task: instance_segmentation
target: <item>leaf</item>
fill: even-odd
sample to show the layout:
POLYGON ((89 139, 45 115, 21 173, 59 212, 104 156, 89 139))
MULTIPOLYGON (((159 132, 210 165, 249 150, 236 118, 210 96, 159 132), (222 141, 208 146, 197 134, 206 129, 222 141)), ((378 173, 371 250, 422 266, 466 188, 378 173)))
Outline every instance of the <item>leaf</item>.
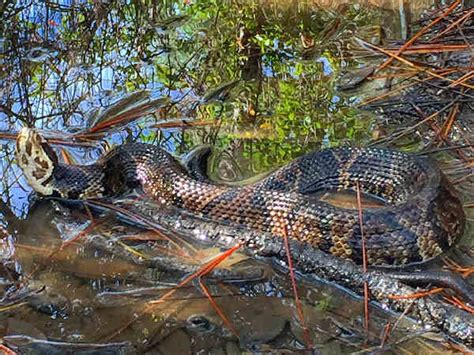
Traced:
POLYGON ((224 101, 229 93, 240 81, 240 79, 236 79, 229 82, 223 84, 217 87, 212 89, 202 97, 201 102, 202 103, 207 103, 213 101, 224 101))
POLYGON ((118 114, 123 111, 128 107, 137 103, 149 97, 150 93, 148 90, 141 90, 143 91, 138 91, 125 96, 117 101, 107 108, 103 112, 98 114, 99 115, 94 115, 93 120, 89 122, 89 126, 93 127, 94 126, 99 124, 105 121, 105 122, 109 119, 114 117, 118 114))
MULTIPOLYGON (((202 249, 198 251, 195 257, 202 263, 204 263, 211 260, 221 253, 221 248, 215 248, 211 247, 211 248, 202 249)), ((244 260, 247 260, 249 257, 241 253, 234 253, 226 258, 226 259, 219 264, 219 268, 223 268, 228 269, 234 265, 244 260)))
POLYGON ((111 127, 117 127, 125 125, 132 121, 154 112, 159 108, 167 105, 172 101, 167 97, 160 97, 156 99, 150 100, 148 91, 141 91, 130 95, 111 106, 98 116, 91 125, 87 133, 97 133, 108 129, 111 127))
POLYGON ((342 91, 345 90, 350 90, 355 88, 367 79, 371 75, 372 75, 376 68, 376 66, 365 67, 360 69, 354 70, 343 75, 338 81, 337 85, 337 89, 342 91))
POLYGON ((171 16, 161 20, 153 23, 154 26, 159 27, 163 29, 170 29, 175 28, 181 25, 187 20, 188 20, 189 16, 185 15, 178 15, 174 16, 171 16))

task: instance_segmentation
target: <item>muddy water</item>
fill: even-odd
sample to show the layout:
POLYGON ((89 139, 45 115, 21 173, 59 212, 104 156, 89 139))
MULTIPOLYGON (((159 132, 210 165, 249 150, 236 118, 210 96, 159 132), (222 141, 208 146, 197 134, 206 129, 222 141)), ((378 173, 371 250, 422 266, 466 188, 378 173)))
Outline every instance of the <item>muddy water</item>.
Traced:
MULTIPOLYGON (((275 2, 250 3, 190 2, 134 2, 124 7, 114 3, 34 2, 26 4, 7 4, 2 10, 3 34, 0 38, 2 106, 0 113, 2 182, 0 206, 1 224, 6 231, 1 247, 3 265, 0 275, 4 300, 0 313, 0 333, 7 344, 24 352, 105 351, 128 353, 238 353, 244 351, 295 351, 307 347, 287 272, 268 261, 252 260, 238 253, 202 281, 206 288, 194 281, 177 290, 164 302, 152 304, 221 250, 213 247, 168 242, 164 236, 121 224, 113 219, 102 219, 75 208, 70 209, 53 202, 36 200, 15 164, 12 136, 23 125, 37 126, 49 134, 60 157, 66 161, 80 163, 93 161, 110 146, 136 140, 160 145, 179 156, 202 144, 210 144, 214 150, 208 166, 210 178, 222 183, 239 183, 252 180, 310 150, 349 144, 363 146, 397 128, 397 123, 357 108, 362 99, 382 93, 383 82, 364 82, 364 73, 356 70, 377 63, 380 58, 362 51, 353 40, 356 36, 380 47, 403 38, 405 21, 419 17, 425 6, 371 6, 367 3, 333 3, 323 8, 312 2, 299 2, 297 7, 275 2), (91 343, 79 348, 77 343, 91 343)), ((304 318, 315 348, 324 353, 346 353, 380 345, 387 322, 399 318, 373 305, 368 339, 363 327, 363 305, 360 298, 325 282, 297 277, 304 318)), ((423 331, 404 318, 390 336, 393 352, 441 350, 438 336, 418 337, 423 331)), ((445 171, 457 184, 467 205, 473 201, 472 180, 463 162, 446 153, 436 155, 445 171)), ((463 265, 472 263, 472 207, 466 209, 469 221, 467 232, 452 256, 463 265)), ((428 145, 424 132, 417 131, 390 145, 403 150, 420 151, 428 145)), ((353 194, 329 195, 319 197, 339 206, 356 208, 353 194)), ((367 199, 363 206, 377 206, 381 202, 367 199)))

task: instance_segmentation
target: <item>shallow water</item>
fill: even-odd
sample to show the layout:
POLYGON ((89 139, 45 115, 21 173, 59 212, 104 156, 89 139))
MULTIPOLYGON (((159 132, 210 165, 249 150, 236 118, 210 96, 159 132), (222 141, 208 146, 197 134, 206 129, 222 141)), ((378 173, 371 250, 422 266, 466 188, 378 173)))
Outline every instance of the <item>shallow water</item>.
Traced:
MULTIPOLYGON (((321 7, 312 2, 298 2, 290 6, 281 2, 207 2, 142 1, 120 6, 113 2, 34 2, 3 5, 0 46, 2 100, 0 114, 2 184, 0 206, 1 224, 12 237, 1 245, 2 258, 8 266, 0 274, 5 293, 16 278, 36 294, 0 312, 0 335, 7 336, 18 334, 34 338, 70 342, 102 343, 127 341, 131 344, 109 345, 114 351, 178 353, 203 352, 229 353, 305 349, 305 341, 287 274, 271 268, 268 262, 251 260, 242 255, 226 267, 236 273, 238 280, 218 276, 205 282, 220 310, 229 318, 230 326, 218 315, 197 281, 179 290, 168 300, 150 309, 147 301, 157 299, 180 282, 190 268, 220 252, 211 247, 194 251, 194 260, 181 256, 181 263, 192 265, 183 272, 171 260, 169 270, 156 270, 146 263, 154 257, 180 252, 158 238, 110 220, 81 234, 90 224, 87 214, 45 201, 36 201, 14 161, 13 135, 23 124, 41 128, 51 136, 62 159, 83 164, 100 156, 109 146, 136 140, 159 145, 179 156, 202 144, 210 144, 214 152, 208 165, 211 178, 226 184, 252 180, 310 150, 345 145, 365 146, 402 126, 400 115, 393 119, 358 108, 364 100, 385 92, 385 80, 362 81, 381 57, 364 51, 353 38, 357 37, 380 47, 403 39, 404 28, 397 2, 384 7, 347 3, 321 7), (79 236, 76 241, 57 253, 61 243, 79 236), (257 279, 248 269, 263 271, 257 279)), ((364 348, 363 307, 361 300, 332 285, 319 281, 298 279, 303 311, 315 348, 324 353, 354 352, 364 348)), ((453 257, 465 265, 472 264, 473 215, 472 169, 446 152, 437 155, 445 172, 459 183, 469 220, 467 231, 453 257)), ((421 128, 387 145, 407 151, 419 151, 429 146, 431 137, 421 128)), ((369 346, 378 346, 386 323, 399 317, 372 307, 369 346)), ((430 351, 441 347, 438 337, 433 341, 411 336, 389 351, 430 351)), ((8 344, 23 344, 23 350, 52 352, 58 345, 11 338, 8 344)), ((390 338, 392 342, 413 333, 414 325, 404 319, 390 338)), ((353 196, 324 196, 335 204, 355 207, 353 196)), ((414 21, 427 5, 422 2, 405 9, 414 21)), ((471 133, 468 118, 463 128, 453 132, 453 143, 471 133)), ((463 107, 466 117, 473 112, 463 107)))

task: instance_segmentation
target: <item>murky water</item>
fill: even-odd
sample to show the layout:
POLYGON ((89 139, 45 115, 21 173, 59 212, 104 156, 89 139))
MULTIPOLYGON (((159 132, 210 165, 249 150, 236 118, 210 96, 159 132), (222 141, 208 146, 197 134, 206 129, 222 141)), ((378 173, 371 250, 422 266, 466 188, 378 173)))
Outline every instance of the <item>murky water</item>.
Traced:
MULTIPOLYGON (((21 283, 28 296, 0 308, 0 334, 23 351, 49 352, 74 349, 72 344, 54 344, 40 341, 107 343, 111 352, 190 353, 238 353, 244 351, 291 351, 305 349, 305 341, 287 273, 263 261, 252 260, 243 255, 233 257, 223 269, 231 273, 211 275, 204 281, 207 289, 195 281, 178 290, 166 301, 150 306, 149 301, 159 299, 202 263, 220 252, 217 248, 198 249, 190 244, 172 248, 160 236, 107 220, 92 228, 87 213, 68 209, 49 201, 36 201, 15 163, 13 138, 24 124, 41 128, 50 137, 62 159, 79 163, 90 162, 110 146, 136 140, 159 145, 180 156, 196 146, 209 143, 214 151, 209 163, 209 177, 222 183, 237 183, 254 179, 308 151, 341 145, 364 146, 377 143, 409 151, 433 150, 433 134, 422 125, 398 138, 383 142, 385 136, 418 122, 401 107, 391 110, 390 101, 371 101, 407 78, 367 78, 381 61, 381 55, 362 46, 360 41, 385 48, 404 42, 407 21, 416 21, 431 3, 373 6, 367 3, 340 2, 319 7, 315 2, 223 2, 211 1, 137 1, 132 3, 67 1, 7 3, 1 7, 0 70, 2 97, 0 103, 1 173, 0 223, 12 238, 2 241, 1 254, 5 264, 0 273, 4 294, 21 283), (152 264, 164 254, 167 266, 152 264), (223 318, 205 295, 211 294, 223 318), (71 240, 61 251, 61 243, 71 240)), ((304 315, 316 348, 324 353, 343 353, 379 346, 386 322, 398 318, 373 306, 368 346, 363 325, 363 304, 359 299, 332 285, 302 278, 298 280, 304 315)), ((463 194, 469 221, 467 231, 454 255, 460 263, 471 264, 473 228, 472 151, 464 151, 465 159, 451 152, 437 154, 442 166, 463 194)), ((430 342, 426 338, 410 337, 414 325, 403 319, 390 337, 390 341, 404 340, 388 351, 429 351, 440 348, 439 337, 430 342)), ((448 137, 451 145, 463 145, 472 140, 472 95, 459 99, 461 116, 448 137)), ((415 100, 409 102, 428 116, 445 105, 437 102, 425 105, 415 100)), ((354 205, 353 197, 325 196, 336 205, 354 205)), ((403 96, 394 96, 398 104, 407 102, 403 96)), ((99 353, 108 349, 94 348, 99 353)))

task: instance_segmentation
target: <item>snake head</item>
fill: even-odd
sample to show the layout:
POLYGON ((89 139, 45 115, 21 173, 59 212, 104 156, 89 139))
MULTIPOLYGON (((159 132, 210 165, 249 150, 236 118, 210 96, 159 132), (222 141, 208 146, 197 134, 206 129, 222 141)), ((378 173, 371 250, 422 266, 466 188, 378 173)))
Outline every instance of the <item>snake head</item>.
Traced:
POLYGON ((18 134, 16 142, 16 155, 17 163, 22 170, 30 186, 37 192, 47 196, 53 194, 53 186, 52 184, 54 167, 58 164, 58 159, 56 155, 45 139, 36 130, 24 127, 18 134))

